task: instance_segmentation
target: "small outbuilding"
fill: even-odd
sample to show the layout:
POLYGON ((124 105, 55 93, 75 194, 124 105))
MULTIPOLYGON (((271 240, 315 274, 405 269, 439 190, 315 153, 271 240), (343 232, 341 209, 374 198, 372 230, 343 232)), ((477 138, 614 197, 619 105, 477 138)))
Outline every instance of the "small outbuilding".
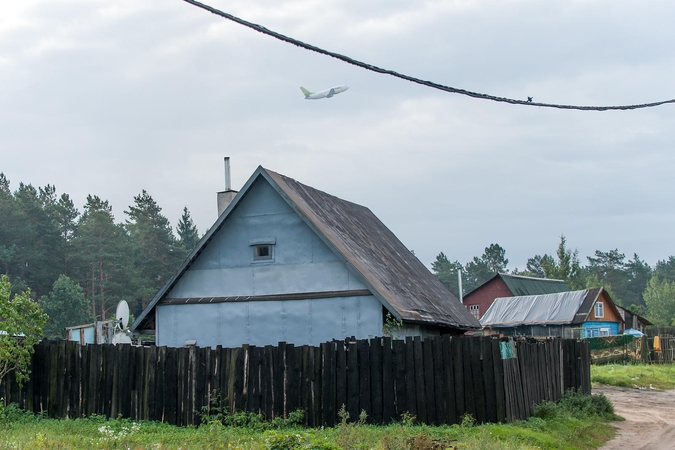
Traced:
POLYGON ((617 335, 623 331, 623 319, 607 291, 601 288, 573 291, 539 295, 504 297, 496 299, 482 318, 481 323, 485 329, 507 336, 519 335, 530 336, 555 336, 567 338, 582 338, 617 335))
POLYGON ((629 310, 618 305, 616 306, 624 322, 626 330, 631 329, 637 330, 644 334, 647 326, 654 325, 649 320, 629 310))
POLYGON ((479 319, 483 316, 497 298, 504 297, 537 295, 555 293, 569 291, 570 289, 563 280, 539 278, 508 274, 501 273, 497 273, 490 279, 464 296, 463 303, 473 316, 479 319))
POLYGON ((298 345, 319 343, 353 336, 360 339, 384 335, 384 331, 401 336, 458 335, 481 328, 480 324, 420 261, 396 237, 368 208, 343 200, 260 166, 253 174, 177 271, 155 296, 131 326, 132 333, 155 334, 156 345, 176 347, 187 345, 236 347, 243 344, 274 345, 282 341, 298 345))

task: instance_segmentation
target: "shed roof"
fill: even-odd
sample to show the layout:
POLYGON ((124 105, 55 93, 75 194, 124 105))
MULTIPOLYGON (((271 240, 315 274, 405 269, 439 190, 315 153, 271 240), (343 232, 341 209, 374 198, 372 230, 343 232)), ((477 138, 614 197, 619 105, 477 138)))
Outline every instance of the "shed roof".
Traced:
POLYGON ((157 294, 131 326, 134 331, 142 325, 154 307, 173 286, 207 245, 256 180, 263 177, 336 254, 341 257, 348 267, 360 275, 373 295, 396 317, 406 322, 429 325, 439 325, 464 330, 481 329, 480 324, 454 296, 395 236, 368 208, 341 199, 259 166, 235 198, 173 276, 157 294))
POLYGON ((519 275, 500 273, 496 273, 493 277, 488 280, 465 295, 466 298, 478 291, 484 286, 496 279, 499 278, 505 283, 507 287, 514 296, 520 296, 544 294, 563 292, 571 290, 563 280, 542 278, 530 277, 519 275))
MULTIPOLYGON (((512 327, 526 325, 548 325, 579 324, 584 322, 588 317, 598 297, 604 292, 603 287, 594 289, 527 296, 502 297, 495 300, 480 321, 483 326, 489 328, 512 327)), ((615 308, 612 301, 610 306, 615 308)))
POLYGON ((515 296, 534 295, 555 293, 569 291, 570 289, 563 280, 539 278, 500 273, 498 276, 504 281, 511 292, 515 296))

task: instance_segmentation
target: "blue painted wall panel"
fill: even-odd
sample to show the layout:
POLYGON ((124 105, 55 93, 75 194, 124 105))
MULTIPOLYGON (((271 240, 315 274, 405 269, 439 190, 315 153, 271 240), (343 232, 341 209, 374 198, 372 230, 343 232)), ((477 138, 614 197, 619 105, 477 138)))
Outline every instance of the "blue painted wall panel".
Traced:
POLYGON ((156 341, 158 346, 180 347, 188 340, 195 340, 200 347, 222 345, 228 347, 236 347, 246 343, 260 346, 273 345, 283 341, 299 345, 319 343, 351 336, 363 339, 382 335, 382 307, 379 301, 372 296, 305 300, 268 301, 204 304, 170 305, 158 305, 156 309, 157 330, 156 341))
POLYGON ((364 289, 365 285, 357 274, 350 273, 346 266, 302 220, 265 180, 259 179, 232 212, 223 226, 168 294, 166 298, 281 294, 290 293, 364 289), (273 247, 274 258, 272 262, 254 261, 251 240, 274 237, 276 243, 273 247))
MULTIPOLYGON (((229 216, 223 226, 192 265, 165 297, 172 298, 249 296, 366 289, 360 275, 350 272, 347 267, 300 218, 264 179, 259 178, 229 216), (273 261, 254 261, 251 240, 274 238, 273 261)), ((382 305, 374 296, 302 300, 233 302, 209 304, 161 305, 156 306, 156 345, 183 346, 186 340, 196 340, 198 346, 239 346, 245 343, 257 345, 275 345, 281 341, 297 344, 314 344, 347 337, 367 338, 382 335, 382 305)))
POLYGON ((583 323, 582 327, 584 331, 584 337, 597 337, 602 335, 600 331, 602 329, 609 328, 609 335, 619 335, 619 324, 616 322, 614 322, 588 321, 583 323))

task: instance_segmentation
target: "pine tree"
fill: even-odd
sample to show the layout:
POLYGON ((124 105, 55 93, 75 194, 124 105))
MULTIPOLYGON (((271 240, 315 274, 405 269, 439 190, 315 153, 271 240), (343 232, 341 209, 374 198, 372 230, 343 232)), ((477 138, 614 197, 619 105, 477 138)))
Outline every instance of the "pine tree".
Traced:
POLYGON ((459 290, 458 271, 462 270, 462 265, 457 261, 451 262, 443 252, 436 256, 436 261, 432 263, 432 271, 447 288, 457 297, 459 297, 459 290))
POLYGON ((77 225, 77 230, 73 238, 73 246, 75 253, 75 263, 78 283, 83 287, 93 315, 105 321, 107 314, 117 303, 121 299, 127 297, 130 293, 129 280, 131 276, 130 258, 131 246, 123 226, 114 223, 112 208, 107 201, 103 201, 97 196, 89 195, 82 215, 77 225))
POLYGON ((126 222, 125 227, 129 235, 133 247, 134 285, 135 290, 132 308, 143 309, 149 301, 177 268, 184 255, 179 246, 168 220, 161 213, 161 209, 151 196, 144 190, 140 194, 134 197, 134 204, 125 212, 129 218, 126 222))
POLYGON ((190 215, 188 208, 184 207, 183 213, 177 225, 176 230, 179 237, 179 241, 185 251, 186 256, 196 245, 199 241, 199 236, 198 231, 190 215))

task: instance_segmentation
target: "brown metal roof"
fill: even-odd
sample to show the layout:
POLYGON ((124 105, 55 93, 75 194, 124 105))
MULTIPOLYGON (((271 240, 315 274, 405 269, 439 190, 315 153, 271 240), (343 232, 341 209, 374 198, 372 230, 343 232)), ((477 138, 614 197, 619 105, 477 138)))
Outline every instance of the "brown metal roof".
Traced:
POLYGON ((336 254, 341 255, 348 267, 361 275, 369 289, 393 315, 406 322, 429 325, 438 325, 463 330, 478 330, 482 326, 454 296, 395 236, 368 208, 335 197, 260 166, 171 278, 160 290, 142 312, 131 327, 132 331, 153 327, 154 316, 151 312, 155 306, 173 286, 203 250, 256 180, 262 175, 271 185, 336 254))
POLYGON ((287 197, 289 202, 337 252, 343 256, 351 267, 358 272, 373 289, 376 295, 394 315, 405 321, 432 325, 441 325, 465 330, 481 328, 480 324, 454 296, 397 238, 368 208, 341 199, 298 182, 280 174, 263 169, 287 197))

